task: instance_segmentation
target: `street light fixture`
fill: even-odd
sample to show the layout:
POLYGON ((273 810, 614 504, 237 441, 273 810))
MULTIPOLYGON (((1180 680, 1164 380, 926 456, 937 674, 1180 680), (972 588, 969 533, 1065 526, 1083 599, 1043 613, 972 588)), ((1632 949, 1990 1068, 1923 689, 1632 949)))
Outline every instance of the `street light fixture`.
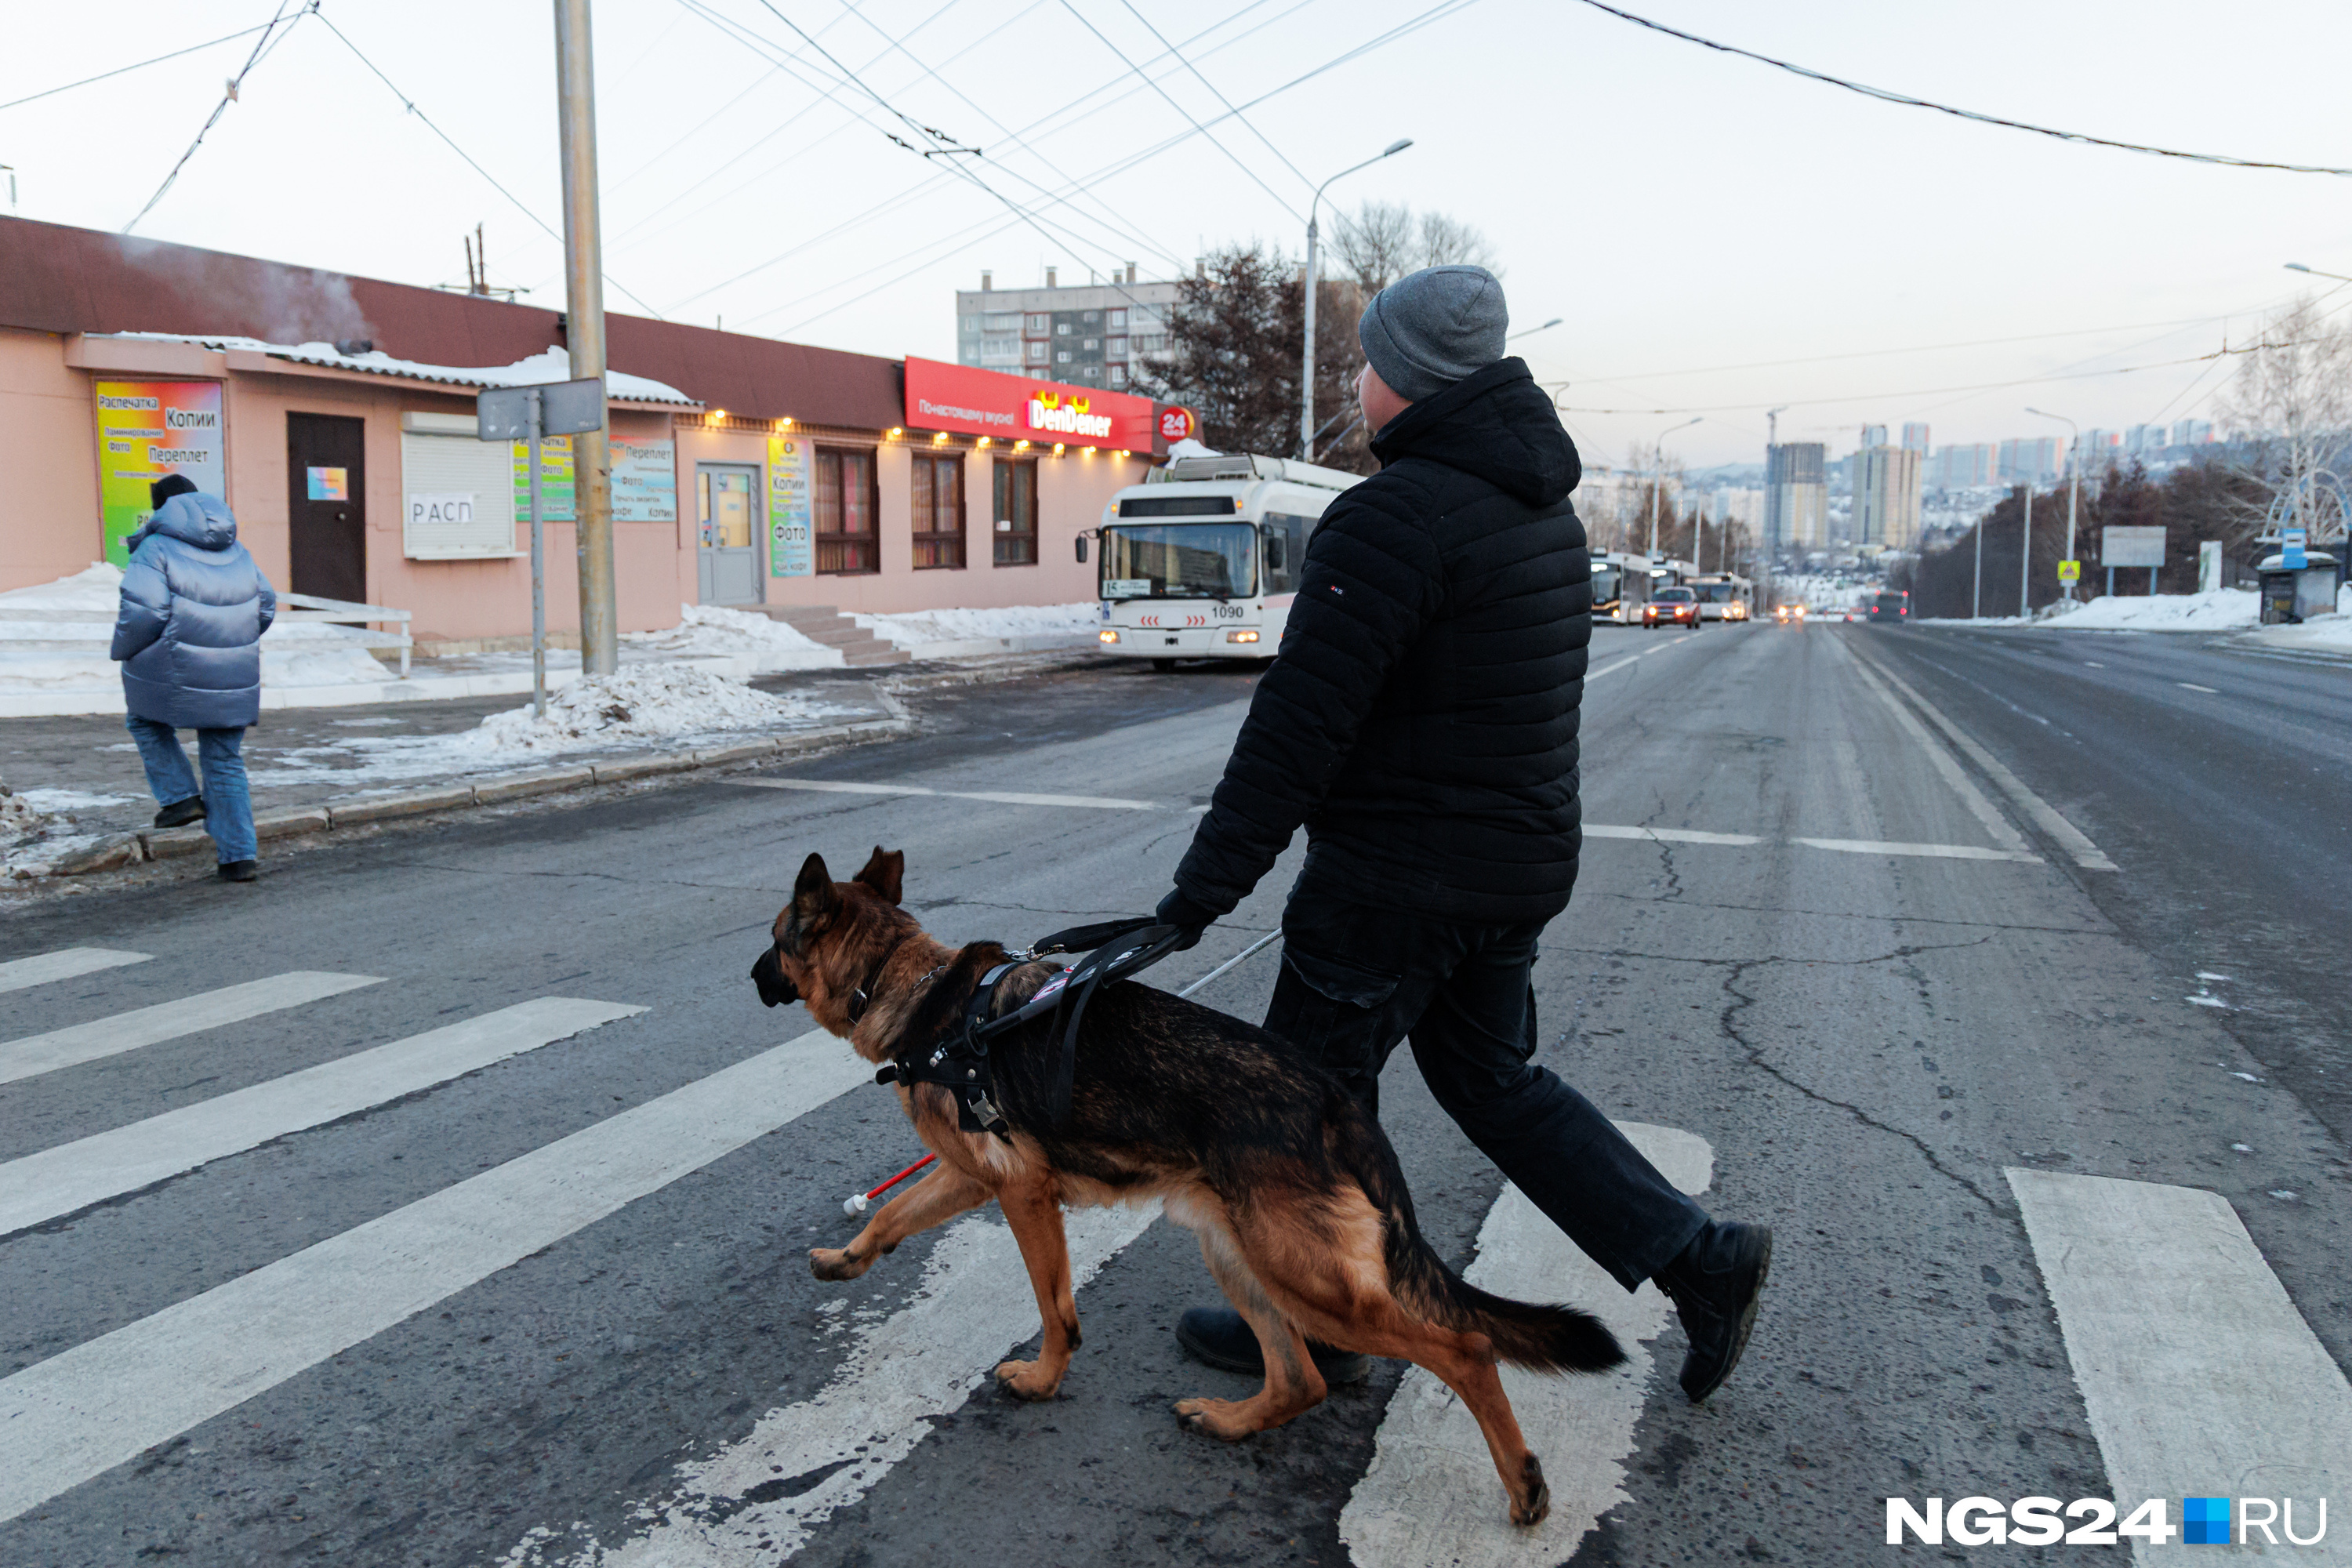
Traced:
MULTIPOLYGON (((2025 412, 2037 416, 2053 418, 2068 424, 2074 436, 2070 445, 2070 468, 2072 476, 2065 559, 2075 560, 2076 522, 2079 508, 2081 461, 2079 427, 2071 418, 2029 407, 2025 412)), ((2069 583, 2064 585, 2064 596, 2070 604, 2074 598, 2074 584, 2069 583)))
POLYGON ((1652 473, 1652 498, 1648 554, 1654 563, 1658 553, 1657 542, 1659 500, 1663 464, 1662 446, 1664 435, 1703 422, 1703 416, 1697 416, 1661 431, 1654 442, 1654 460, 1652 473))
POLYGON ((1318 263, 1318 205, 1324 189, 1339 179, 1402 152, 1414 144, 1409 137, 1393 142, 1380 153, 1334 175, 1317 187, 1310 206, 1304 283, 1304 334, 1300 426, 1300 458, 1311 461, 1315 433, 1314 401, 1317 310, 1317 278, 1318 263))
POLYGON ((2320 271, 2300 263, 2288 263, 2284 265, 2285 268, 2317 277, 2327 278, 2337 281, 2352 282, 2352 277, 2320 271))
POLYGON ((1543 331, 1563 323, 1563 319, 1555 317, 1536 327, 1530 328, 1507 336, 1506 342, 1515 341, 1519 338, 1543 331))

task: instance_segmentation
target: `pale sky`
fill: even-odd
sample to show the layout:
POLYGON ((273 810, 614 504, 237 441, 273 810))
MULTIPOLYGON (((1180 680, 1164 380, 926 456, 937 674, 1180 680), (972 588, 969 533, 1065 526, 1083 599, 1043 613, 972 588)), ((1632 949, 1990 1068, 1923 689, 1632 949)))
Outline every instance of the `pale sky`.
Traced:
MULTIPOLYGON (((2231 362, 2202 361, 2296 292, 2340 287, 2281 270, 2286 261, 2352 275, 2352 178, 2219 168, 2067 143, 1878 102, 1638 28, 1571 0, 1213 0, 1198 7, 1067 0, 600 0, 595 16, 607 273, 665 316, 877 353, 953 357, 952 293, 992 268, 1001 287, 1137 263, 1165 277, 1209 247, 1251 237, 1300 249, 1309 185, 1406 136, 1415 147, 1335 184, 1326 201, 1392 200, 1441 208, 1484 229, 1498 250, 1517 325, 1564 324, 1515 344, 1561 397, 1588 461, 1610 462, 1696 413, 1667 448, 1694 465, 1760 459, 1767 407, 1785 403, 1780 436, 1851 450, 1860 424, 1927 420, 1939 444, 2065 432, 2022 412, 2029 403, 2100 427, 2207 414, 2231 362), (802 43, 789 16, 895 109, 984 151, 971 172, 1044 220, 1044 234, 992 195, 884 139, 886 111, 802 43), (1421 19, 1426 23, 1198 134, 1192 127, 1421 19), (764 41, 765 58, 710 18, 764 41)), ((2341 71, 2352 53, 2352 5, 2312 0, 2225 7, 2159 0, 1630 0, 1627 10, 1875 86, 2075 132, 2257 160, 2352 166, 2341 71)), ((267 57, 139 233, 158 238, 419 284, 463 281, 461 235, 486 222, 493 279, 561 306, 561 247, 453 153, 313 16, 267 57)), ((561 227, 550 5, 327 0, 327 15, 423 111, 540 218, 561 227)), ((250 37, 0 112, 0 163, 15 168, 21 216, 117 230, 150 198, 252 47, 250 37)), ((0 103, 267 21, 275 0, 112 0, 105 6, 13 7, 0 103)))

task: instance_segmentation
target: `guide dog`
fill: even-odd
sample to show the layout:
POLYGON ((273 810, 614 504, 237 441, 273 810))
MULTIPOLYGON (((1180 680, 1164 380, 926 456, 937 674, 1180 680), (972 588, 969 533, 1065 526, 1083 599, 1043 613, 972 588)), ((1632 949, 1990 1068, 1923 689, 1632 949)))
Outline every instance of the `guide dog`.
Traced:
MULTIPOLYGON (((991 1043, 993 1093, 1010 1129, 1004 1135, 961 1131, 954 1096, 941 1084, 898 1085, 902 1108, 939 1162, 926 1176, 879 1209, 847 1247, 811 1249, 812 1269, 820 1279, 855 1279, 908 1237, 996 1199, 1019 1246, 1044 1321, 1039 1358, 999 1364, 996 1380, 1013 1396, 1041 1401, 1055 1394, 1081 1337, 1060 1209, 1160 1199, 1166 1215, 1197 1233, 1209 1270, 1258 1336, 1266 1371, 1265 1386, 1246 1401, 1189 1397, 1174 1406, 1185 1425, 1230 1442, 1287 1421, 1322 1402, 1327 1391, 1305 1342, 1415 1362, 1446 1383, 1478 1420, 1517 1524, 1535 1525, 1549 1508, 1540 1464, 1527 1447, 1496 1372, 1497 1361, 1549 1372, 1607 1370, 1625 1358, 1607 1327, 1578 1309, 1506 1300, 1472 1287, 1448 1269, 1419 1232, 1400 1165, 1381 1130, 1338 1082, 1278 1038, 1237 1019, 1129 980, 1102 985, 1083 1017, 1067 1117, 1057 1126, 1048 1110, 1061 1057, 1055 1013, 1013 1028, 991 1043)), ((1006 960, 994 942, 950 948, 929 936, 900 905, 905 856, 877 847, 854 880, 835 883, 820 855, 810 854, 751 974, 767 1006, 803 1001, 816 1022, 877 1065, 927 1051, 958 1027, 983 974, 1006 960)), ((1034 962, 1003 977, 992 1004, 998 1015, 1019 1006, 1058 971, 1034 962)))

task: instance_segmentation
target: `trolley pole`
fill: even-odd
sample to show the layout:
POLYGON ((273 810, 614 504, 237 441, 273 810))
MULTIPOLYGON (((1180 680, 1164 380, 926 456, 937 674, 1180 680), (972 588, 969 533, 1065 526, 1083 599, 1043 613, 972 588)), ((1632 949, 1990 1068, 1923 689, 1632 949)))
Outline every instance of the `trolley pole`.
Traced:
MULTIPOLYGON (((589 0, 554 0, 567 289, 566 344, 572 378, 604 381, 607 370, 589 0)), ((579 594, 583 675, 612 674, 617 668, 617 619, 607 422, 573 437, 574 510, 579 594)))

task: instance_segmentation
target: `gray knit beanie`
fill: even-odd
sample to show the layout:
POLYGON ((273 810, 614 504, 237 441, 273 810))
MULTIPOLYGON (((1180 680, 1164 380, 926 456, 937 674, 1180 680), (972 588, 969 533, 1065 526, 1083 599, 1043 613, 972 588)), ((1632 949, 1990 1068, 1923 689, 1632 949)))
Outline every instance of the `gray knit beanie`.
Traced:
POLYGON ((1363 352, 1381 380, 1403 399, 1416 402, 1433 395, 1504 356, 1507 313, 1500 281, 1484 268, 1468 265, 1446 265, 1415 271, 1379 292, 1368 305, 1360 321, 1359 334, 1363 352))

